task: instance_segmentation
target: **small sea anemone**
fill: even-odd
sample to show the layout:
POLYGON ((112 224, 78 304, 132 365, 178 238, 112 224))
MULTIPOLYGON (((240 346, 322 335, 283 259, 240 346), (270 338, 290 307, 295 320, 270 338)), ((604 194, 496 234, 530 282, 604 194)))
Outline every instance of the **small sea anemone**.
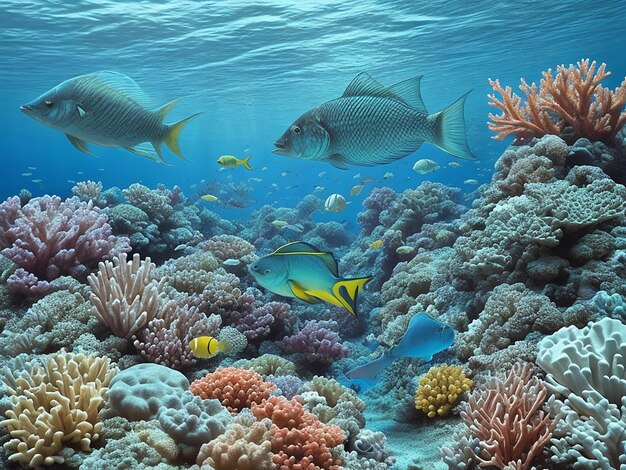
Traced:
POLYGON ((469 390, 473 386, 473 381, 466 377, 464 370, 458 366, 450 366, 443 364, 444 365, 430 368, 428 372, 419 379, 419 386, 415 394, 414 399, 416 408, 427 414, 429 418, 433 418, 437 416, 445 416, 457 402, 461 394, 469 390))

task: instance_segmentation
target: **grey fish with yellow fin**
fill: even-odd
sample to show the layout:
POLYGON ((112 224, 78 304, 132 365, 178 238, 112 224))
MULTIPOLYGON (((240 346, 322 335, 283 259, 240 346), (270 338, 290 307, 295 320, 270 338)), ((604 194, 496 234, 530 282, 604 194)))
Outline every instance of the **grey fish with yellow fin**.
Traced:
POLYGON ((327 302, 345 309, 353 316, 358 316, 357 305, 358 295, 365 285, 373 277, 369 276, 360 278, 348 279, 339 276, 338 264, 332 253, 322 251, 310 244, 300 241, 296 241, 284 245, 278 248, 272 253, 260 258, 249 265, 249 270, 259 284, 266 289, 281 296, 296 298, 309 303, 327 302))
POLYGON ((244 166, 248 171, 253 171, 253 168, 250 166, 249 161, 253 155, 249 155, 243 159, 239 159, 232 155, 223 155, 217 159, 217 163, 225 168, 235 168, 238 166, 244 166))
POLYGON ((371 379, 398 358, 420 358, 429 362, 435 354, 452 346, 455 340, 455 332, 451 327, 432 317, 425 312, 420 312, 412 317, 405 332, 397 345, 385 351, 381 357, 351 370, 346 373, 347 377, 351 379, 371 379))
POLYGON ((274 144, 276 148, 272 153, 299 159, 325 161, 340 169, 347 169, 349 165, 372 166, 387 164, 413 153, 426 141, 457 157, 476 160, 467 143, 464 114, 464 105, 468 92, 444 110, 433 114, 428 113, 420 95, 420 76, 403 81, 386 88, 366 73, 361 73, 352 80, 341 97, 326 102, 300 116, 274 144))
POLYGON ((211 336, 201 336, 191 340, 189 343, 189 347, 195 357, 207 359, 215 356, 220 352, 224 353, 228 351, 228 345, 227 341, 221 341, 211 336))
POLYGON ((161 163, 165 163, 160 149, 163 143, 175 154, 184 159, 178 141, 182 127, 198 114, 195 114, 173 124, 167 124, 163 122, 167 114, 175 105, 175 100, 157 109, 152 104, 151 100, 133 80, 124 74, 110 71, 99 71, 66 80, 29 103, 20 107, 25 114, 46 125, 64 132, 72 145, 82 152, 92 156, 87 143, 113 147, 120 147, 139 155, 161 163))

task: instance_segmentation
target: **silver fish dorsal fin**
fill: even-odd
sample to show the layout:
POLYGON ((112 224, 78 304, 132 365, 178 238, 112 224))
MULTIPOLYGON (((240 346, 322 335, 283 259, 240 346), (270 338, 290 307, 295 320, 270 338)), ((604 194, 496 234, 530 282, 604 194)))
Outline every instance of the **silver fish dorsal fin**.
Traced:
POLYGON ((309 255, 319 257, 327 266, 334 276, 338 277, 338 263, 331 252, 322 252, 316 247, 308 243, 300 241, 295 241, 286 244, 276 249, 271 255, 309 255))
POLYGON ((386 88, 372 77, 366 72, 362 72, 357 75, 350 83, 343 93, 342 97, 355 96, 378 96, 385 97, 388 93, 386 88))
POLYGON ((393 85, 388 88, 388 92, 396 96, 416 110, 423 113, 427 113, 426 107, 421 97, 420 86, 422 76, 421 75, 400 82, 393 85))
POLYGON ((116 72, 105 70, 82 76, 84 77, 93 79, 97 83, 109 87, 131 99, 141 106, 147 109, 152 109, 154 106, 151 99, 148 96, 139 86, 136 82, 126 75, 116 72))

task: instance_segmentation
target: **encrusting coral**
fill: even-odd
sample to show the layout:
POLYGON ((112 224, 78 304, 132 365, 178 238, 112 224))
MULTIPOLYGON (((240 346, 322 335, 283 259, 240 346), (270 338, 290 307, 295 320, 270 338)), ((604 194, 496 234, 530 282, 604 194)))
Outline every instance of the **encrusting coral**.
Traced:
POLYGON ((470 390, 473 384, 472 380, 466 377, 464 370, 458 366, 450 366, 445 364, 435 367, 431 367, 427 373, 419 379, 419 385, 414 398, 416 408, 426 413, 429 418, 447 415, 459 399, 462 394, 470 390))
POLYGON ((498 80, 488 79, 495 92, 501 94, 502 100, 496 98, 495 94, 488 95, 491 100, 490 105, 501 110, 501 115, 488 114, 491 121, 488 126, 498 134, 495 138, 500 140, 513 133, 519 140, 551 134, 566 137, 565 127, 569 126, 572 130, 571 142, 581 137, 593 140, 608 141, 614 137, 626 123, 626 113, 623 109, 626 102, 626 79, 614 92, 601 86, 601 82, 610 75, 604 63, 597 68, 596 62, 583 59, 574 66, 559 65, 555 77, 550 70, 544 72, 539 89, 534 83, 529 86, 523 78, 520 88, 526 96, 525 102, 508 86, 503 90, 498 80))
POLYGON ((0 422, 0 426, 6 426, 12 439, 3 445, 11 454, 8 459, 33 468, 43 465, 63 464, 64 458, 58 454, 68 445, 76 446, 85 451, 91 450, 91 443, 99 439, 99 434, 102 428, 99 416, 99 409, 103 406, 109 384, 118 371, 108 358, 62 352, 49 356, 43 365, 32 367, 29 372, 21 374, 10 384, 5 381, 7 392, 11 398, 12 406, 6 413, 7 419, 0 422))

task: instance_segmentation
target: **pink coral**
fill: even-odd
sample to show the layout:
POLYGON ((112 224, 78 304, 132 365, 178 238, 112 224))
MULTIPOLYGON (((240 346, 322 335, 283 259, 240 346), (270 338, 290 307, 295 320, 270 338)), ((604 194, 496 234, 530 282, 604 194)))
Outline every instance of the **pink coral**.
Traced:
POLYGON ((306 359, 310 362, 315 362, 325 364, 329 364, 347 355, 347 348, 341 344, 339 335, 330 328, 337 328, 337 323, 331 321, 309 321, 304 328, 294 335, 285 338, 278 344, 281 349, 288 353, 303 353, 306 359))
MULTIPOLYGON (((476 452, 469 449, 458 449, 463 453, 469 450, 472 458, 479 463, 480 467, 493 467, 503 469, 528 470, 533 467, 533 462, 542 452, 552 435, 553 426, 551 418, 542 410, 548 392, 545 386, 533 373, 533 365, 528 363, 516 363, 514 367, 505 373, 503 377, 490 377, 486 384, 478 388, 470 395, 466 409, 461 414, 472 438, 478 439, 480 452, 476 452)), ((455 451, 447 449, 443 452, 450 457, 455 451)))
POLYGON ((207 316, 193 307, 185 305, 181 306, 176 300, 170 300, 157 312, 157 317, 147 323, 147 327, 138 331, 134 337, 134 345, 144 358, 152 362, 178 370, 195 364, 196 359, 189 347, 189 342, 194 338, 201 336, 216 336, 222 319, 216 315, 207 316))
POLYGON ((314 470, 339 470, 341 462, 335 461, 329 449, 342 444, 346 436, 339 427, 332 425, 325 425, 319 421, 317 417, 304 409, 302 397, 297 396, 289 400, 281 396, 273 396, 260 404, 252 405, 252 411, 257 419, 270 418, 272 422, 272 450, 275 454, 273 460, 279 470, 297 470, 301 469, 314 470))
POLYGON ((232 414, 236 414, 244 408, 249 407, 253 404, 261 402, 269 397, 271 392, 276 388, 274 384, 264 381, 262 376, 253 370, 241 369, 231 367, 218 369, 202 378, 195 381, 190 385, 190 392, 204 399, 218 399, 232 414))
POLYGON ((125 237, 117 237, 112 234, 107 215, 91 203, 82 202, 76 197, 62 201, 58 196, 45 196, 32 199, 21 208, 19 197, 13 197, 0 204, 0 253, 13 261, 20 269, 8 279, 8 287, 14 292, 28 294, 47 290, 47 282, 64 275, 70 275, 82 280, 97 263, 118 253, 130 251, 129 240, 125 237))
POLYGON ((584 137, 593 140, 610 141, 626 123, 626 111, 623 111, 626 100, 626 79, 614 91, 602 87, 601 82, 610 75, 604 63, 597 68, 596 62, 584 59, 568 67, 564 65, 557 66, 557 72, 554 77, 551 70, 544 72, 539 89, 535 84, 528 85, 523 79, 520 88, 526 96, 525 102, 508 87, 502 89, 498 80, 489 80, 495 92, 501 95, 502 101, 493 94, 488 96, 492 101, 488 104, 502 111, 501 115, 490 114, 489 128, 498 134, 494 137, 500 140, 513 133, 518 139, 526 139, 532 137, 540 137, 547 134, 561 135, 567 125, 573 129, 574 139, 584 137))

